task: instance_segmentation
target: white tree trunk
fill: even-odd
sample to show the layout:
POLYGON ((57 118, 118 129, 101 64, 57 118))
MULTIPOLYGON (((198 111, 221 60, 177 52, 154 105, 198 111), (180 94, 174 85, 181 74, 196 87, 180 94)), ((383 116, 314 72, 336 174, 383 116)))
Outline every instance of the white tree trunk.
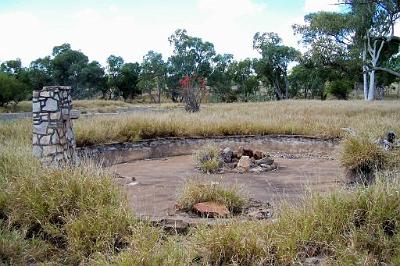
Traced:
MULTIPOLYGON (((381 41, 379 49, 377 45, 379 40, 375 40, 372 47, 371 42, 371 38, 369 34, 367 34, 368 47, 368 51, 371 58, 371 61, 372 69, 369 69, 369 76, 370 78, 369 82, 368 101, 373 101, 375 96, 375 89, 376 85, 375 76, 375 69, 379 60, 380 54, 384 45, 385 41, 383 40, 381 41)), ((365 86, 364 89, 365 91, 365 86)))
POLYGON ((368 96, 367 100, 369 101, 373 101, 375 97, 375 90, 376 86, 375 77, 375 70, 371 70, 369 74, 370 78, 369 83, 369 87, 368 96))
POLYGON ((366 58, 367 50, 366 43, 364 43, 363 58, 363 83, 364 99, 367 100, 368 100, 368 66, 366 64, 366 58))

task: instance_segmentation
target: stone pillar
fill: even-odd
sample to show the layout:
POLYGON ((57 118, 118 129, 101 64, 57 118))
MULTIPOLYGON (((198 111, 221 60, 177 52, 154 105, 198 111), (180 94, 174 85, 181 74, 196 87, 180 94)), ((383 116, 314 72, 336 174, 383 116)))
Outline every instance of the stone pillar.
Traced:
POLYGON ((41 90, 33 92, 33 106, 32 110, 33 122, 33 154, 46 164, 51 165, 58 165, 61 163, 74 163, 76 159, 76 146, 75 137, 73 129, 72 119, 78 118, 79 114, 72 111, 72 107, 71 88, 66 86, 46 86, 41 90))

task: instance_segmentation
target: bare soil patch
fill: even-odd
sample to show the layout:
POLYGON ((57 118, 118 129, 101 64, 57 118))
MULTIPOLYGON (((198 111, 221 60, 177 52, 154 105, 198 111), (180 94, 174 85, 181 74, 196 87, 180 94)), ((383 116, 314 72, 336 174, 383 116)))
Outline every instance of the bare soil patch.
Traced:
MULTIPOLYGON (((343 184, 341 176, 343 172, 338 162, 332 159, 304 157, 276 156, 275 161, 278 165, 278 170, 262 173, 229 173, 210 175, 203 177, 213 181, 229 184, 236 184, 243 187, 245 193, 248 197, 258 201, 271 203, 274 209, 284 202, 296 205, 301 204, 303 198, 309 191, 325 193, 337 188, 343 184)), ((128 196, 129 203, 136 215, 141 217, 158 218, 175 214, 176 195, 188 179, 201 174, 195 168, 195 163, 192 155, 183 155, 158 159, 143 160, 114 165, 112 169, 123 177, 116 181, 123 184, 128 196)))

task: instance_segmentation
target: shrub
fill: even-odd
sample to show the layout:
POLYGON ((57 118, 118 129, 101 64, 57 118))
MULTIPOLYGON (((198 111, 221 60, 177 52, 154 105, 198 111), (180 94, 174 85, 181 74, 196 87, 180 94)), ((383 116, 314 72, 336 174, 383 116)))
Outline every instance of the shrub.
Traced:
POLYGON ((21 101, 27 97, 28 91, 27 85, 16 79, 12 76, 10 76, 4 73, 0 73, 0 106, 3 106, 9 103, 13 102, 16 104, 21 101))
POLYGON ((185 184, 182 192, 178 197, 178 204, 182 209, 187 210, 192 210, 193 206, 198 203, 203 202, 211 201, 219 203, 226 205, 229 210, 233 212, 240 212, 242 208, 246 201, 240 194, 238 187, 223 187, 222 185, 209 182, 203 182, 191 180, 185 184))
POLYGON ((222 159, 220 150, 217 146, 210 144, 203 146, 201 149, 196 152, 195 156, 197 163, 197 167, 205 173, 216 173, 222 166, 222 159))
POLYGON ((377 144, 372 142, 366 137, 349 137, 343 141, 340 159, 342 165, 348 170, 350 174, 352 179, 359 176, 362 180, 366 181, 370 181, 376 171, 384 168, 388 161, 388 156, 386 152, 377 144))
POLYGON ((348 96, 352 89, 352 82, 351 82, 347 80, 339 79, 341 80, 335 80, 329 83, 329 84, 326 89, 327 93, 336 97, 337 99, 344 100, 348 99, 348 96))

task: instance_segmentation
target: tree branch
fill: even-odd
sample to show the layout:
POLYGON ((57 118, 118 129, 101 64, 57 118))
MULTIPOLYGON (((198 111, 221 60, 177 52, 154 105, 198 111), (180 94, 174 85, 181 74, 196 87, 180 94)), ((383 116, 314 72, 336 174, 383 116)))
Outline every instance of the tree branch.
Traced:
POLYGON ((388 73, 389 73, 398 77, 400 77, 400 73, 390 69, 381 67, 374 67, 371 69, 376 70, 384 71, 388 73))

